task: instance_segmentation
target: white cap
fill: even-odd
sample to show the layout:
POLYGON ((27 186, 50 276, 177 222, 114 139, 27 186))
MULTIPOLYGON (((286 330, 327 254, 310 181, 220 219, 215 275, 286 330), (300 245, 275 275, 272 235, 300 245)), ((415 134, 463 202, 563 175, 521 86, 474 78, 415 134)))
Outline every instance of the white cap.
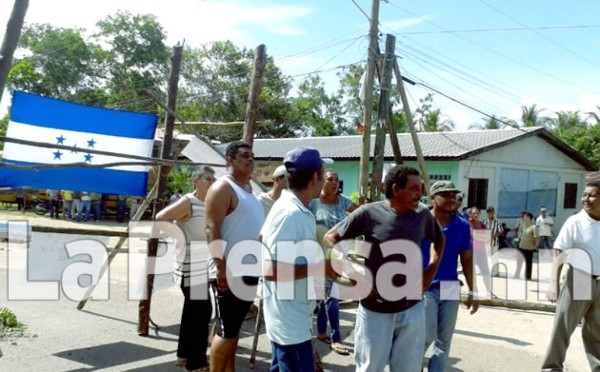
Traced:
POLYGON ((286 169, 284 165, 279 165, 274 171, 272 175, 273 180, 274 179, 278 177, 286 175, 287 173, 286 169))

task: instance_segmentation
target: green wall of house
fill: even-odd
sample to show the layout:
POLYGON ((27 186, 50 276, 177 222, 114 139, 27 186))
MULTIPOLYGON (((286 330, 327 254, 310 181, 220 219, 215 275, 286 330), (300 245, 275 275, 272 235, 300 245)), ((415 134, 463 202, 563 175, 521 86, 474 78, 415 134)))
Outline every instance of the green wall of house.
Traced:
MULTIPOLYGON (((343 182, 343 193, 348 196, 357 191, 358 191, 359 175, 359 161, 348 161, 338 160, 333 164, 327 166, 328 168, 332 168, 336 170, 340 178, 343 182)), ((427 171, 432 183, 440 179, 447 179, 449 176, 449 180, 456 184, 458 183, 459 165, 459 161, 428 161, 426 164, 427 171)), ((419 169, 418 162, 414 161, 409 161, 404 164, 419 169)), ((387 168, 390 163, 386 163, 385 169, 387 168)))

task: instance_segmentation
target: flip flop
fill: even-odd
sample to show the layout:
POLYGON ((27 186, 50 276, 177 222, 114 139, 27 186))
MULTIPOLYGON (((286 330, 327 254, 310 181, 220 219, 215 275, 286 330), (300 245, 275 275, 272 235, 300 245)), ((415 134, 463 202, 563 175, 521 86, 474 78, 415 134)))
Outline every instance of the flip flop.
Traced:
POLYGON ((331 344, 330 347, 333 351, 340 355, 349 355, 350 353, 348 349, 344 346, 343 345, 338 343, 339 344, 333 345, 335 344, 331 344))
POLYGON ((327 344, 331 344, 331 338, 328 336, 317 336, 316 339, 327 344))

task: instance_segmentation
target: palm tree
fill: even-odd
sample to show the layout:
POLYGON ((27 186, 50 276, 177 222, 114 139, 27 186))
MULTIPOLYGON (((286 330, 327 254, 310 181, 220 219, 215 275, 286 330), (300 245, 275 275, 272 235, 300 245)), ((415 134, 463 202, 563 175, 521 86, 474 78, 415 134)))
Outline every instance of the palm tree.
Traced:
POLYGON ((454 124, 451 119, 445 117, 441 114, 441 110, 439 109, 435 109, 427 111, 420 119, 421 130, 425 132, 435 132, 452 131, 454 128, 454 124))
POLYGON ((568 131, 579 128, 582 129, 586 129, 587 127, 586 122, 581 119, 579 111, 559 111, 561 112, 556 112, 557 118, 551 120, 552 124, 552 128, 554 133, 559 135, 568 131))
MULTIPOLYGON (((492 117, 484 117, 481 119, 483 123, 475 123, 469 126, 469 129, 475 129, 488 130, 501 129, 504 125, 494 116, 490 116, 492 117)), ((505 121, 505 118, 500 120, 505 121)))
POLYGON ((551 123, 551 119, 545 116, 542 116, 543 109, 538 108, 536 104, 531 105, 530 107, 524 106, 521 107, 522 111, 521 118, 522 123, 522 127, 527 127, 546 126, 551 123))
MULTIPOLYGON (((600 124, 600 116, 598 113, 594 112, 587 112, 588 118, 594 121, 596 125, 600 124)), ((600 106, 596 106, 596 108, 599 112, 600 110, 600 106)))

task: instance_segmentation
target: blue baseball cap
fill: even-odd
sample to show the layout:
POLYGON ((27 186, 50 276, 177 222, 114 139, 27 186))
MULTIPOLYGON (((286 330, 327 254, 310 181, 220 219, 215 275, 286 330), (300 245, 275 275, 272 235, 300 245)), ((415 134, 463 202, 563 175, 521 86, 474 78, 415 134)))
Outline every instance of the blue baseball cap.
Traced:
POLYGON ((295 173, 313 169, 317 169, 323 164, 332 164, 334 160, 327 158, 322 158, 318 150, 310 147, 298 147, 285 154, 283 161, 288 173, 295 173))

